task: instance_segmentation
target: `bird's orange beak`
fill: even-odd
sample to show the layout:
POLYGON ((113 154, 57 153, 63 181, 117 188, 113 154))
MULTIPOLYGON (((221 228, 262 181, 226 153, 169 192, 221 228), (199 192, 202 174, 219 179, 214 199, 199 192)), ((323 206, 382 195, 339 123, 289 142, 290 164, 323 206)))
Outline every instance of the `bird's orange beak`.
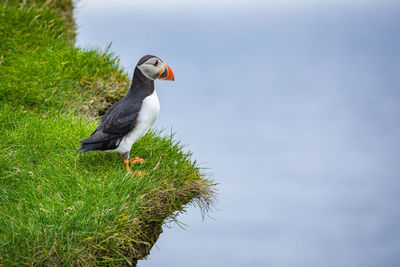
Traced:
POLYGON ((168 65, 164 63, 165 67, 163 72, 160 75, 158 79, 163 80, 169 80, 174 81, 174 74, 172 70, 168 65))

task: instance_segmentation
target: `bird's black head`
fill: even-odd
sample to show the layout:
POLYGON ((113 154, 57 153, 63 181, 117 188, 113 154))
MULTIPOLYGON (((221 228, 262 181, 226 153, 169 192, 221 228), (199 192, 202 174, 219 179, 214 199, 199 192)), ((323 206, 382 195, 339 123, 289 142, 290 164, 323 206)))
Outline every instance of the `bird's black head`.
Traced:
POLYGON ((164 80, 174 80, 174 74, 170 67, 157 57, 152 55, 144 55, 139 61, 136 67, 140 70, 143 75, 149 79, 153 80, 157 79, 164 80))

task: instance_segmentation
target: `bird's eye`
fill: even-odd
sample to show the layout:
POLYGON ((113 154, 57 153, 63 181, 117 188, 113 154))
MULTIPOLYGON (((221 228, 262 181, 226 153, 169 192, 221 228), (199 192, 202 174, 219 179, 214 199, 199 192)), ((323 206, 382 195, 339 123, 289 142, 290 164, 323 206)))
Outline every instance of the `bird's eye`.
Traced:
POLYGON ((157 59, 153 65, 156 66, 158 65, 158 61, 157 59))

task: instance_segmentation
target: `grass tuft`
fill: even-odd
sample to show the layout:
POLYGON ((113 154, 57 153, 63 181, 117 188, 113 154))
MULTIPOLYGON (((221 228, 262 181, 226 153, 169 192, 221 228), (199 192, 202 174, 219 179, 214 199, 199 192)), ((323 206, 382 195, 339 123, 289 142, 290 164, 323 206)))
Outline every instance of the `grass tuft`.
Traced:
POLYGON ((77 141, 87 137, 96 127, 98 118, 114 102, 124 95, 129 85, 129 79, 120 67, 118 58, 102 51, 77 49, 73 45, 73 22, 69 21, 67 12, 72 12, 71 1, 6 1, 0 5, 0 130, 0 238, 0 266, 19 265, 135 265, 138 260, 146 257, 162 231, 162 224, 175 220, 188 204, 197 205, 205 213, 214 200, 213 184, 191 158, 191 153, 183 153, 182 146, 171 136, 154 131, 149 133, 132 147, 132 155, 144 158, 146 162, 134 164, 136 175, 128 175, 124 172, 121 159, 117 154, 92 152, 81 154, 74 151, 79 145, 77 141))

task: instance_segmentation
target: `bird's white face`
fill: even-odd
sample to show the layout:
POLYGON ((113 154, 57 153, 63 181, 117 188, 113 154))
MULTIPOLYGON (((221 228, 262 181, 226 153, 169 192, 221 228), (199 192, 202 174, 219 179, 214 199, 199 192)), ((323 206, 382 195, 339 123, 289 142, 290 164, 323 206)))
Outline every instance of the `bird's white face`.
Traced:
POLYGON ((174 80, 174 76, 172 71, 163 61, 156 57, 152 57, 140 65, 137 66, 142 73, 148 78, 152 80, 158 79, 165 80, 174 80))

